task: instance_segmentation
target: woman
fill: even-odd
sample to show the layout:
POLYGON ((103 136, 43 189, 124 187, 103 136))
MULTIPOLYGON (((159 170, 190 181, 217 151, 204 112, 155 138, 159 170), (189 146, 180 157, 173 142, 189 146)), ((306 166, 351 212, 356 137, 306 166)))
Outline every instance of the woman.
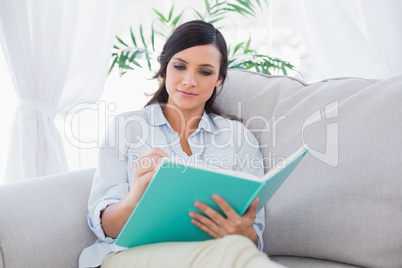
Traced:
POLYGON ((190 267, 216 266, 218 262, 227 267, 253 265, 270 263, 265 254, 257 252, 263 250, 262 235, 264 227, 263 209, 256 215, 258 200, 257 198, 243 216, 238 215, 224 199, 217 195, 211 197, 220 206, 226 217, 222 216, 201 201, 196 202, 194 206, 204 212, 206 216, 192 211, 189 215, 189 221, 216 239, 202 242, 163 243, 143 246, 122 250, 113 243, 140 199, 152 177, 162 156, 193 164, 203 163, 211 167, 226 168, 263 176, 262 156, 255 138, 241 123, 222 118, 214 105, 217 88, 225 81, 228 65, 226 42, 221 33, 210 24, 202 21, 191 21, 179 26, 167 41, 159 58, 161 66, 155 77, 160 80, 160 87, 148 104, 141 110, 120 115, 109 129, 116 129, 105 141, 100 150, 98 167, 95 176, 89 202, 88 224, 99 239, 96 243, 82 252, 79 267, 126 267, 190 267), (260 165, 256 168, 243 163, 245 159, 258 158, 260 165), (215 158, 214 162, 209 160, 215 158))

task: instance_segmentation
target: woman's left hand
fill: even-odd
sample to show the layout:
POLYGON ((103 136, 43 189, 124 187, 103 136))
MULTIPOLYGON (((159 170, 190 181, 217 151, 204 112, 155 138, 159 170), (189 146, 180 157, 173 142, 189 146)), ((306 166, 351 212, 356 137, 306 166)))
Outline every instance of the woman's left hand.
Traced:
POLYGON ((233 234, 237 234, 245 236, 249 238, 257 245, 257 234, 253 226, 257 211, 258 205, 258 197, 254 200, 243 216, 241 216, 235 212, 231 206, 220 196, 216 194, 212 196, 213 200, 217 203, 226 216, 226 218, 221 215, 216 211, 204 203, 198 201, 193 205, 205 213, 209 217, 192 211, 189 215, 192 219, 193 217, 192 223, 213 237, 218 238, 233 234))

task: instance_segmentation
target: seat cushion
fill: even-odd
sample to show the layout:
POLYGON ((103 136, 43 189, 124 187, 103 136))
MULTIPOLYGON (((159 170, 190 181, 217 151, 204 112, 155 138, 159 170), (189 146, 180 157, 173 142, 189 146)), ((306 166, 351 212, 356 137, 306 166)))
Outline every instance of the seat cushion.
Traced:
POLYGON ((323 260, 310 258, 295 257, 289 256, 270 256, 270 259, 273 261, 283 265, 289 268, 357 268, 360 266, 355 266, 337 262, 323 260))

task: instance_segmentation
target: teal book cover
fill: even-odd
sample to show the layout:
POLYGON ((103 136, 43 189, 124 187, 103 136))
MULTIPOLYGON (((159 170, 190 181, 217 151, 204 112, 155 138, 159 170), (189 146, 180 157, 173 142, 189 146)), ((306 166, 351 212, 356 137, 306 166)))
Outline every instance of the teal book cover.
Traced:
POLYGON ((213 238, 191 223, 189 213, 193 211, 203 213, 193 206, 196 201, 200 201, 210 206, 222 214, 220 208, 212 199, 212 194, 218 194, 228 201, 236 212, 241 215, 245 212, 255 198, 259 196, 259 210, 263 207, 279 188, 307 152, 308 148, 303 147, 286 159, 282 165, 271 170, 261 178, 256 177, 249 174, 223 170, 215 170, 195 167, 181 164, 167 160, 163 160, 139 202, 117 238, 115 244, 124 247, 131 247, 153 243, 183 241, 201 241, 213 238))

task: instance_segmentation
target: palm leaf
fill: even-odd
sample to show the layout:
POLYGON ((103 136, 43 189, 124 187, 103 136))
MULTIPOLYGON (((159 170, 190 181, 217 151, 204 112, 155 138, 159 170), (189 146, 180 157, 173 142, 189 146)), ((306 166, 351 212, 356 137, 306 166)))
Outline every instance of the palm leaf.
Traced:
POLYGON ((135 47, 137 47, 136 39, 135 38, 134 34, 132 30, 132 27, 130 27, 130 33, 132 41, 135 47))
POLYGON ((235 0, 246 9, 248 9, 254 16, 255 14, 254 7, 251 1, 247 0, 246 1, 242 0, 235 0))
POLYGON ((233 55, 235 55, 238 50, 243 46, 244 42, 242 42, 237 45, 236 46, 233 52, 233 55))
POLYGON ((228 5, 232 7, 236 12, 244 16, 247 16, 244 14, 248 14, 253 16, 254 15, 247 10, 246 9, 234 4, 229 3, 228 5))
POLYGON ((159 17, 160 21, 164 22, 168 22, 168 21, 160 12, 153 8, 153 10, 159 17))
POLYGON ((206 9, 208 14, 210 14, 211 10, 211 8, 208 0, 206 0, 204 1, 206 9))
POLYGON ((123 41, 122 42, 122 38, 121 40, 117 35, 116 38, 118 41, 120 43, 127 47, 129 46, 123 41))
POLYGON ((183 12, 181 13, 173 20, 172 24, 175 29, 177 24, 178 23, 182 16, 183 12))
POLYGON ((213 24, 223 19, 224 19, 224 17, 221 17, 208 21, 209 23, 213 24))
POLYGON ((140 34, 142 41, 143 44, 145 49, 147 49, 147 45, 143 34, 142 24, 140 24, 140 34))
POLYGON ((170 10, 167 22, 169 22, 171 20, 174 8, 174 4, 173 4, 170 10))
POLYGON ((152 22, 151 31, 151 40, 152 50, 155 51, 155 36, 154 25, 152 22))
POLYGON ((192 8, 194 12, 195 12, 199 19, 204 21, 205 19, 204 18, 196 9, 192 8))
POLYGON ((118 60, 118 56, 116 56, 113 61, 109 69, 108 74, 112 73, 111 72, 118 60))

